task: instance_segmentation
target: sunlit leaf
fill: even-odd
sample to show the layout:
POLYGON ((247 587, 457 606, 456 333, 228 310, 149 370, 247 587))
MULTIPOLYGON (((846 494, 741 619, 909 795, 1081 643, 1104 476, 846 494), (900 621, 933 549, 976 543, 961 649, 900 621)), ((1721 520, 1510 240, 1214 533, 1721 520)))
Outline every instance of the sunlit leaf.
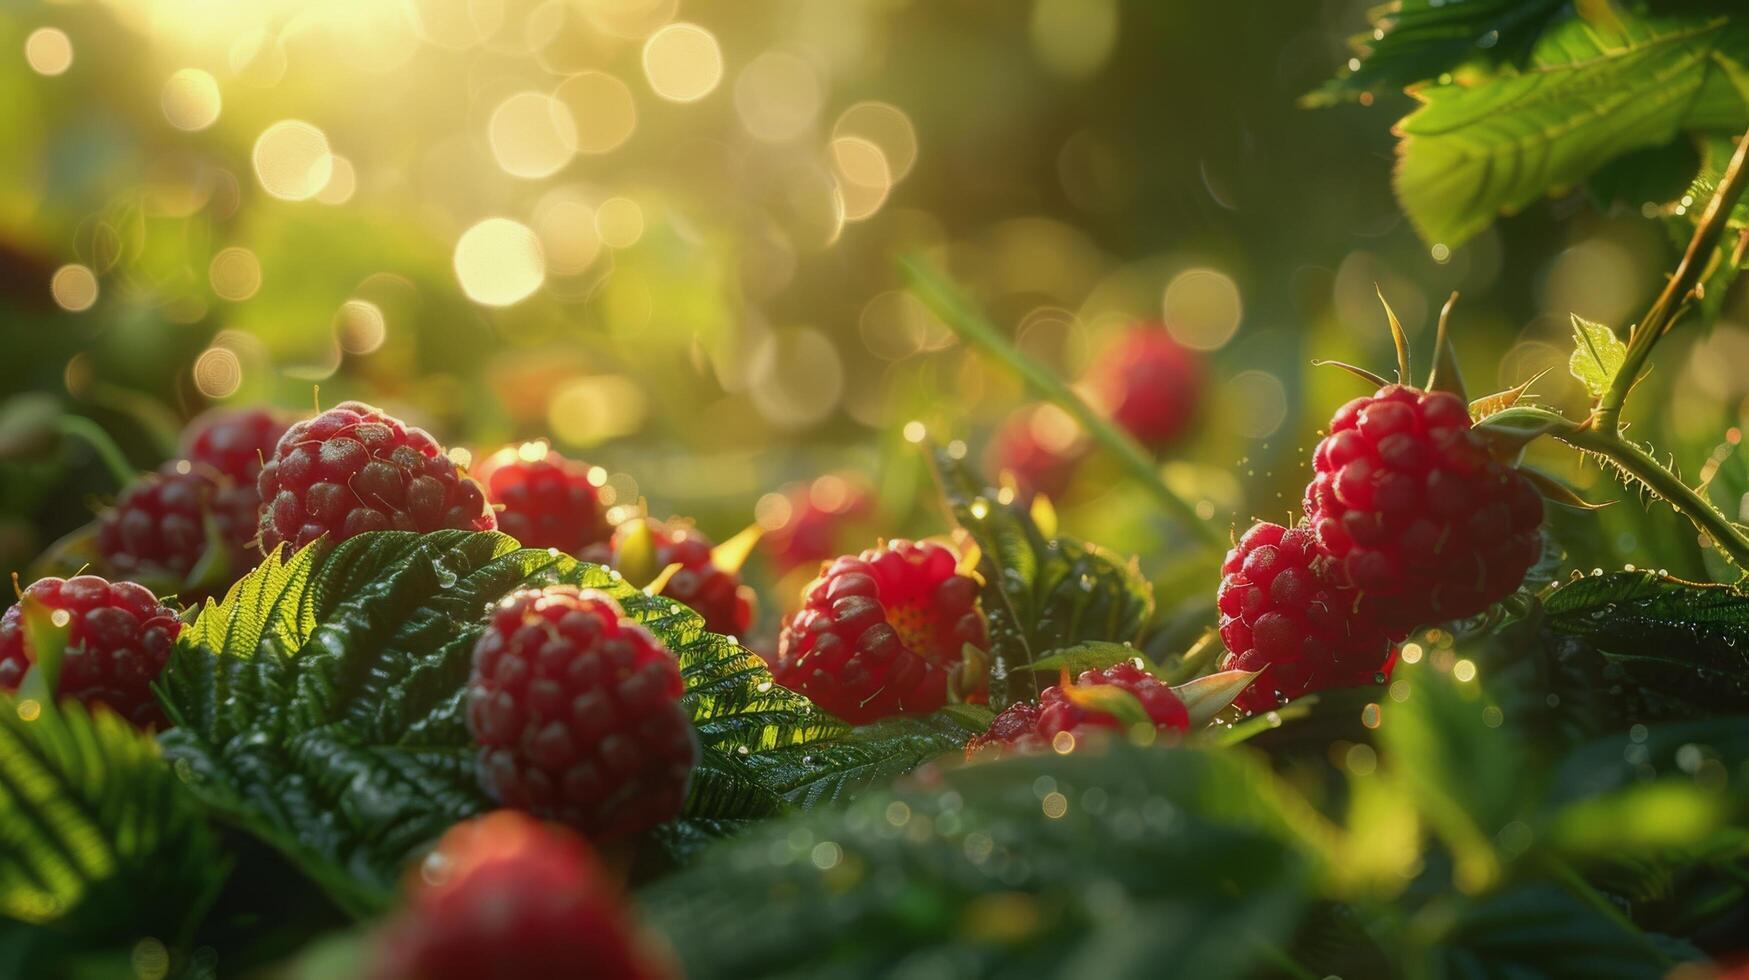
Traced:
POLYGON ((1587 320, 1575 314, 1571 317, 1574 330, 1574 348, 1568 360, 1570 374, 1583 384, 1594 398, 1600 398, 1608 391, 1624 363, 1627 350, 1626 344, 1617 337, 1612 329, 1606 325, 1587 320))

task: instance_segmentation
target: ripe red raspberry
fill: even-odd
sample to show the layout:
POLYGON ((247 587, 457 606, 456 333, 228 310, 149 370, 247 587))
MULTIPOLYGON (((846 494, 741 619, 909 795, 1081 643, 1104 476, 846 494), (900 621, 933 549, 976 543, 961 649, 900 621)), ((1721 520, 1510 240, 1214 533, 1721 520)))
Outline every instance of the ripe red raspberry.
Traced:
POLYGON ((1104 405, 1112 419, 1145 445, 1159 450, 1185 435, 1196 415, 1202 387, 1202 370, 1195 356, 1183 348, 1159 325, 1136 326, 1103 355, 1088 374, 1098 402, 1104 405))
POLYGON ((1083 671, 1075 681, 1073 693, 1056 684, 1043 690, 1038 703, 1017 702, 1001 712, 986 732, 972 740, 966 747, 967 758, 1013 751, 1035 751, 1050 747, 1058 734, 1066 732, 1080 739, 1096 729, 1123 729, 1122 719, 1087 702, 1091 699, 1079 696, 1085 689, 1107 685, 1118 687, 1133 696, 1159 732, 1185 733, 1190 729, 1187 706, 1168 685, 1129 661, 1098 670, 1083 671))
POLYGON ((659 594, 688 606, 703 617, 708 631, 730 636, 744 637, 752 626, 757 597, 751 587, 744 585, 738 571, 719 567, 712 559, 713 542, 689 523, 680 520, 664 522, 643 518, 619 524, 609 543, 584 550, 583 559, 610 566, 639 581, 633 583, 641 586, 672 564, 682 565, 668 580, 659 594), (629 567, 628 545, 638 536, 649 534, 649 569, 629 567))
POLYGON ((682 808, 698 749, 689 714, 679 702, 685 688, 674 656, 646 630, 625 618, 617 603, 604 593, 564 585, 513 592, 494 608, 488 628, 476 643, 467 699, 467 724, 479 747, 478 772, 482 787, 497 802, 570 824, 598 839, 630 835, 675 817, 682 808))
POLYGON ((1316 475, 1305 494, 1306 517, 1324 548, 1338 559, 1348 582, 1362 593, 1364 606, 1375 619, 1405 629, 1476 615, 1515 590, 1540 555, 1543 507, 1539 493, 1525 476, 1494 458, 1474 432, 1465 403, 1454 394, 1390 385, 1373 396, 1354 399, 1339 410, 1314 455, 1316 475))
POLYGON ((409 880, 406 906, 380 929, 373 946, 369 976, 377 980, 486 980, 490 978, 593 977, 651 980, 671 975, 665 964, 644 945, 616 884, 585 842, 573 833, 506 809, 461 823, 448 830, 409 880))
POLYGON ((498 526, 478 484, 464 475, 429 434, 360 402, 348 401, 287 429, 256 483, 261 497, 260 544, 268 554, 285 541, 299 548, 326 534, 331 544, 364 532, 390 529, 426 532, 447 528, 486 531, 498 526))
POLYGON ((765 532, 761 541, 780 575, 802 567, 811 567, 840 553, 845 539, 874 513, 874 501, 864 485, 837 475, 829 474, 788 490, 778 508, 781 521, 765 532))
POLYGON ((987 455, 987 467, 993 476, 1010 473, 1021 491, 1029 495, 1041 493, 1048 497, 1060 497, 1067 490, 1087 452, 1087 441, 1074 421, 1054 405, 1034 405, 1014 413, 997 429, 987 455))
MULTIPOLYGON (((149 589, 129 581, 110 582, 98 576, 82 575, 69 579, 43 578, 30 585, 21 595, 68 614, 70 631, 61 666, 56 696, 89 704, 102 703, 138 726, 163 725, 166 721, 149 686, 165 666, 172 644, 184 625, 173 610, 161 604, 149 589)), ((15 691, 36 658, 24 639, 22 600, 0 616, 0 690, 15 691)))
POLYGON ((237 484, 253 487, 263 464, 273 455, 278 441, 290 424, 278 413, 269 409, 214 409, 194 419, 184 430, 181 448, 182 457, 197 465, 204 465, 228 477, 237 484))
POLYGON ((164 581, 166 589, 179 589, 185 603, 221 592, 260 561, 260 552, 252 545, 257 531, 258 494, 253 483, 239 484, 206 466, 182 461, 166 465, 160 472, 144 475, 128 486, 100 518, 96 547, 106 570, 133 578, 164 581), (199 568, 199 582, 189 581, 208 552, 207 522, 210 518, 223 548, 224 564, 199 568))
POLYGON ((1220 614, 1220 634, 1229 652, 1220 669, 1268 670, 1234 702, 1245 711, 1266 711, 1312 690, 1375 683, 1379 673, 1389 674, 1394 642, 1402 637, 1357 609, 1358 594, 1340 584, 1333 560, 1304 526, 1289 529, 1272 523, 1255 524, 1226 555, 1217 603, 1220 614))
POLYGON ((531 548, 555 548, 567 554, 577 554, 587 547, 607 540, 612 532, 600 500, 601 471, 581 462, 567 459, 539 442, 504 448, 474 467, 473 474, 483 488, 488 502, 497 507, 498 528, 531 548))
MULTIPOLYGON (((822 708, 856 725, 898 713, 923 714, 938 710, 947 700, 950 675, 963 665, 965 644, 985 647, 988 627, 977 603, 978 582, 957 573, 958 556, 952 549, 936 543, 896 540, 854 556, 843 556, 823 567, 822 574, 807 587, 802 607, 783 627, 773 672, 778 682, 806 695, 822 708)), ((969 702, 984 700, 984 677, 959 680, 969 702)))

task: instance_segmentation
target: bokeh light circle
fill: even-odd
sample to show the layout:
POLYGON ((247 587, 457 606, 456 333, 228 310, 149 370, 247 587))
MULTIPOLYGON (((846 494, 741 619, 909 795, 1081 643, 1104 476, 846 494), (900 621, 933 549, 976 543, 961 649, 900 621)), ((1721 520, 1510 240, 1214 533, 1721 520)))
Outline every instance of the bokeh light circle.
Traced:
POLYGON ((325 132, 310 123, 294 119, 280 121, 269 126, 255 142, 252 157, 255 170, 262 187, 272 196, 291 201, 307 200, 315 196, 326 186, 333 172, 333 158, 325 132))
POLYGON ((907 176, 916 162, 918 147, 914 126, 904 112, 891 104, 875 101, 865 101, 853 105, 840 114, 832 129, 834 140, 846 137, 857 137, 868 141, 880 149, 889 171, 890 183, 897 183, 907 176))
POLYGON ((601 242, 612 248, 621 249, 634 245, 642 237, 645 227, 645 219, 641 208, 635 201, 624 197, 614 197, 602 202, 595 214, 595 226, 601 242))
POLYGON ((872 216, 886 200, 892 184, 892 171, 881 148, 870 140, 857 136, 839 136, 832 140, 829 149, 834 171, 844 208, 845 221, 858 221, 872 216))
POLYGON ((630 88, 618 78, 606 72, 591 70, 574 75, 559 86, 555 96, 567 108, 572 118, 576 153, 590 155, 604 154, 618 148, 630 138, 637 124, 637 108, 630 88))
POLYGON ((262 269, 256 253, 246 248, 233 246, 225 248, 216 253, 209 264, 209 280, 214 293, 222 299, 235 302, 250 299, 259 289, 262 282, 262 269))
POLYGON ((734 98, 738 116, 747 131, 763 142, 784 142, 794 140, 809 131, 820 111, 825 97, 823 84, 813 66, 799 56, 781 51, 768 51, 758 56, 739 73, 735 85, 734 98))
POLYGON ((222 108, 222 97, 216 80, 208 72, 194 68, 185 68, 174 73, 166 80, 161 93, 161 107, 166 120, 175 128, 191 132, 202 130, 210 126, 219 118, 222 108))
POLYGON ((24 51, 27 64, 35 71, 44 76, 59 76, 70 68, 74 58, 74 51, 70 37, 61 29, 50 27, 42 27, 32 32, 25 40, 24 51))
POLYGON ((238 355, 228 348, 216 346, 205 350, 196 360, 192 369, 193 380, 198 390, 204 395, 211 398, 225 398, 235 393, 242 384, 242 366, 238 355))
POLYGON ((1242 320, 1243 306, 1238 287, 1232 278, 1214 269, 1194 268, 1180 273, 1170 281, 1164 293, 1163 311, 1166 328, 1176 341, 1188 348, 1204 351, 1219 350, 1233 338, 1242 320))
POLYGON ((691 102, 704 98, 721 83, 724 68, 721 50, 714 35, 699 25, 688 23, 674 23, 663 27, 650 36, 644 45, 642 59, 646 76, 653 90, 662 98, 677 102, 691 102))
POLYGON ((526 225, 508 218, 496 217, 483 220, 467 229, 459 238, 454 253, 454 268, 463 291, 472 301, 489 306, 510 306, 526 298, 542 285, 546 276, 545 257, 538 236, 526 225))
POLYGON ((335 336, 342 349, 350 354, 359 355, 369 354, 379 349, 386 340, 387 330, 386 319, 381 309, 375 303, 355 298, 343 302, 334 319, 335 336))
POLYGON ((82 264, 69 264, 61 267, 52 275, 50 283, 51 296, 57 305, 70 312, 82 312, 94 305, 99 293, 98 281, 92 269, 82 264))
POLYGON ((510 175, 527 179, 538 179, 550 176, 565 166, 575 154, 578 143, 577 127, 567 106, 557 98, 538 91, 522 91, 509 96, 493 111, 488 124, 488 139, 494 157, 500 167, 510 175))

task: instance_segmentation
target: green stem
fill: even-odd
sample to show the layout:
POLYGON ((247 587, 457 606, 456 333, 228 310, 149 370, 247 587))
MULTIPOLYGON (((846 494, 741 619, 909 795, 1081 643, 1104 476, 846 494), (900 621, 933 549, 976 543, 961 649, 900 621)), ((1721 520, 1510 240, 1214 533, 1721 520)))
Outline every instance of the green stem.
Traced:
POLYGON ((1637 382, 1655 344, 1672 326, 1684 310, 1726 231, 1733 208, 1749 182, 1749 166, 1744 165, 1749 153, 1749 134, 1740 140, 1713 196, 1708 203, 1680 263, 1663 290, 1631 333, 1624 361, 1604 396, 1598 402, 1590 423, 1593 427, 1610 432, 1620 432, 1620 415, 1628 394, 1637 382))
POLYGON ((60 435, 81 440, 92 449, 120 486, 125 487, 139 475, 139 471, 131 464, 107 431, 90 419, 74 415, 61 415, 57 421, 55 428, 60 435))
POLYGON ((1569 893, 1613 923, 1645 950, 1661 962, 1668 964, 1671 958, 1649 940, 1640 928, 1588 882, 1567 861, 1552 855, 1544 854, 1540 863, 1566 888, 1569 893))
POLYGON ((1551 434, 1575 448, 1604 457, 1629 475, 1645 484, 1654 494, 1668 502, 1708 537, 1740 568, 1749 570, 1749 537, 1700 492, 1683 482, 1641 447, 1629 441, 1613 430, 1601 430, 1591 425, 1570 424, 1553 430, 1551 434))
POLYGON ((967 343, 989 355, 1027 383, 1037 394, 1059 406, 1079 423, 1092 439, 1111 452, 1152 496, 1205 543, 1224 548, 1228 542, 1218 525, 1198 515, 1194 506, 1165 485, 1157 465, 1144 448, 1092 408, 1070 386, 1010 344, 990 322, 974 310, 962 294, 926 260, 913 255, 902 260, 902 267, 919 298, 967 343))

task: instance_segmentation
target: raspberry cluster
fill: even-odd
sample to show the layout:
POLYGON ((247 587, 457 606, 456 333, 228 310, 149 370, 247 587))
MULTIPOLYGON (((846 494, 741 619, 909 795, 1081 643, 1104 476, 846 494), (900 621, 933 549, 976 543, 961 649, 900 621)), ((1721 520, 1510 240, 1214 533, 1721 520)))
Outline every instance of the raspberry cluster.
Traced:
POLYGON ((254 482, 239 484, 208 464, 172 463, 131 483, 99 520, 97 549, 104 568, 118 575, 167 582, 171 587, 182 586, 181 600, 195 601, 221 591, 259 562, 260 554, 253 544, 257 531, 259 498, 254 482), (204 558, 218 557, 219 561, 200 568, 200 582, 191 580, 204 558), (220 549, 209 557, 209 547, 215 545, 220 549), (216 540, 209 542, 209 522, 216 540))
POLYGON ((969 742, 966 748, 967 758, 1051 749, 1058 735, 1065 733, 1080 739, 1097 730, 1121 730, 1125 723, 1116 715, 1098 706, 1098 699, 1085 696, 1087 690, 1108 686, 1123 691, 1140 707, 1159 733, 1182 733, 1189 730, 1188 708, 1168 685, 1129 661, 1098 670, 1088 670, 1081 673, 1069 690, 1058 684, 1045 689, 1037 702, 1015 702, 996 717, 987 731, 969 742))
POLYGON ((607 540, 612 533, 600 497, 600 470, 564 457, 539 442, 500 450, 473 468, 473 475, 484 488, 486 499, 497 508, 498 527, 528 548, 554 548, 571 555, 607 540))
POLYGON ((1344 576, 1363 595, 1369 616, 1403 629, 1475 615, 1514 590, 1540 555, 1543 506, 1537 489, 1518 471, 1494 458, 1473 431, 1466 403, 1448 392, 1425 392, 1393 384, 1368 397, 1355 399, 1339 409, 1314 454, 1315 477, 1305 494, 1305 515, 1323 547, 1339 560, 1344 576))
POLYGON ((1174 341, 1160 324, 1136 325, 1106 352, 1090 373, 1089 383, 1097 401, 1104 405, 1111 418, 1143 444, 1156 450, 1168 446, 1185 436, 1194 420, 1202 389, 1202 370, 1194 355, 1174 341))
POLYGON ((1359 611, 1359 593, 1339 583, 1334 559, 1321 550, 1315 537, 1304 527, 1287 528, 1271 523, 1255 524, 1226 556, 1217 602, 1222 639, 1228 650, 1221 668, 1266 672, 1234 701, 1246 711, 1265 711, 1312 690, 1372 683, 1379 672, 1387 670, 1394 640, 1402 639, 1359 611))
POLYGON ((181 446, 181 457, 196 465, 208 467, 238 484, 253 487, 261 468, 274 453, 279 440, 290 425, 278 412, 263 408, 221 409, 210 411, 193 420, 184 431, 181 446))
POLYGON ((23 608, 25 600, 37 601, 54 613, 65 613, 69 633, 60 668, 56 696, 89 704, 103 704, 140 727, 165 724, 165 719, 149 686, 167 662, 171 646, 184 625, 173 610, 161 604, 149 589, 130 581, 111 582, 98 576, 82 575, 68 579, 44 578, 32 583, 0 618, 0 690, 15 691, 37 658, 24 637, 23 608))
POLYGON ((450 828, 412 876, 406 906, 381 928, 372 943, 368 976, 376 980, 475 980, 498 977, 609 977, 621 980, 656 980, 672 973, 641 939, 616 884, 585 842, 573 834, 514 811, 496 811, 450 828))
POLYGON ((605 593, 565 586, 517 591, 499 602, 475 648, 467 695, 467 725, 479 747, 478 774, 483 788, 496 801, 577 827, 596 839, 626 836, 670 819, 681 811, 698 750, 689 714, 679 702, 685 688, 674 656, 646 630, 626 618, 617 603, 605 593))
POLYGON ((799 568, 814 566, 838 554, 847 531, 873 514, 873 498, 862 484, 844 477, 828 474, 789 490, 782 499, 783 519, 765 532, 761 542, 780 575, 799 568))
MULTIPOLYGON (((966 644, 981 648, 987 644, 987 625, 977 602, 978 582, 957 572, 959 557, 952 549, 936 543, 895 540, 855 556, 843 556, 829 563, 805 591, 803 606, 784 624, 773 669, 777 682, 808 695, 820 707, 856 725, 894 714, 933 712, 947 702, 950 680, 963 671, 966 644)), ((981 701, 988 679, 959 676, 957 688, 963 700, 981 701)))
POLYGON ((479 485, 462 473, 428 433, 360 402, 348 401, 288 428, 260 472, 257 483, 262 503, 259 523, 260 545, 268 553, 286 541, 299 548, 325 535, 333 543, 364 532, 390 529, 425 532, 448 528, 483 531, 496 529, 496 520, 479 485))

